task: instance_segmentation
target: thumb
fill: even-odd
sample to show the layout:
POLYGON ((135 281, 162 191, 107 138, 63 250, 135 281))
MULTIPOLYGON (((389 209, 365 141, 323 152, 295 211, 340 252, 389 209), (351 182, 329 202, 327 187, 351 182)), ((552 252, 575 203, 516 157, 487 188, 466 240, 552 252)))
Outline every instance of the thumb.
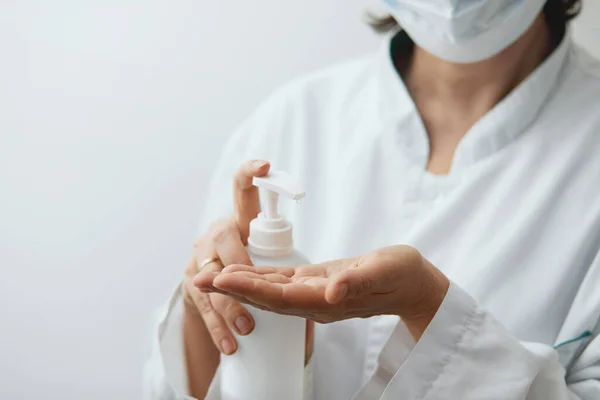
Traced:
POLYGON ((245 244, 249 235, 249 225, 252 220, 257 217, 260 211, 259 190, 253 184, 253 178, 264 176, 269 173, 270 165, 267 161, 261 160, 255 160, 244 163, 236 173, 234 180, 233 194, 234 198, 234 212, 236 223, 240 232, 242 240, 245 244))

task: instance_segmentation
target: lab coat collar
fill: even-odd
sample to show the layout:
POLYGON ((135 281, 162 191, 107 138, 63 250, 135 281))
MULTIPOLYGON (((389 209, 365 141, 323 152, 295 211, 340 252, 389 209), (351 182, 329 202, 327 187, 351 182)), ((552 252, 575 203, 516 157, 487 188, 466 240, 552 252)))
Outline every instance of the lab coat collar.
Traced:
MULTIPOLYGON (((483 159, 495 153, 519 137, 535 120, 555 90, 564 75, 572 44, 571 32, 568 30, 560 44, 546 60, 524 81, 473 126, 462 139, 455 153, 451 174, 467 166, 483 159)), ((429 140, 421 118, 407 88, 396 70, 391 53, 392 46, 408 46, 411 42, 398 36, 406 34, 398 30, 387 36, 380 50, 378 61, 378 70, 381 111, 380 117, 384 127, 395 135, 394 141, 409 151, 411 158, 425 169, 429 156, 429 140)))

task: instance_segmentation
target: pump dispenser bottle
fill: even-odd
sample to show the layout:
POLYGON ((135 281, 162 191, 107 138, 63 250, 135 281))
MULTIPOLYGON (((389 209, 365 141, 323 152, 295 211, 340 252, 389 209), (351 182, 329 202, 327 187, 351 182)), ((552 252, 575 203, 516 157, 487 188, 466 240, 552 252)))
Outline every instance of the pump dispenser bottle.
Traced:
MULTIPOLYGON (((221 355, 221 392, 222 400, 303 400, 303 394, 306 321, 300 318, 280 315, 248 306, 249 311, 255 320, 255 330, 247 336, 236 336, 238 343, 238 351, 230 356, 221 355)), ((307 259, 293 248, 292 224, 278 212, 278 201, 280 196, 297 201, 303 198, 305 193, 289 175, 283 172, 271 171, 266 177, 254 177, 253 184, 262 189, 265 210, 250 224, 250 233, 247 249, 254 266, 291 267, 310 263, 307 259)))

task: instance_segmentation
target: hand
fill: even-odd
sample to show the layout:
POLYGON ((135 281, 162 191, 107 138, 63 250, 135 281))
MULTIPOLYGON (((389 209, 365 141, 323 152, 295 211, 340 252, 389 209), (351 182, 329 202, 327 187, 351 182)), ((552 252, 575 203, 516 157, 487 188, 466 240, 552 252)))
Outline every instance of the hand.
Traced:
POLYGON ((234 215, 229 218, 215 222, 212 226, 209 233, 197 240, 194 245, 193 256, 185 271, 182 289, 185 307, 200 314, 216 347, 224 354, 233 354, 237 349, 237 343, 232 332, 242 335, 250 334, 254 328, 254 322, 250 314, 241 304, 224 295, 216 293, 203 293, 193 285, 194 276, 199 272, 197 267, 207 259, 214 258, 221 261, 209 263, 201 271, 215 277, 222 269, 224 265, 237 264, 251 265, 250 259, 246 251, 245 247, 249 233, 249 224, 260 212, 258 189, 252 185, 253 177, 266 175, 270 168, 269 163, 264 161, 252 161, 246 163, 237 171, 234 181, 234 215))
POLYGON ((379 315, 399 315, 415 338, 419 339, 437 312, 449 287, 449 280, 416 250, 408 246, 394 246, 378 250, 361 257, 295 268, 274 268, 233 265, 224 269, 212 279, 196 279, 195 284, 204 290, 226 294, 242 302, 283 314, 294 315, 324 323, 359 317, 363 318, 379 315))
MULTIPOLYGON (((237 351, 237 342, 232 332, 243 336, 251 333, 254 328, 254 320, 248 311, 237 301, 226 295, 215 293, 204 293, 194 286, 193 282, 196 275, 213 278, 219 274, 225 265, 238 264, 252 265, 245 248, 249 234, 249 224, 260 212, 259 191, 252 183, 253 177, 266 175, 271 167, 267 161, 252 161, 246 163, 237 171, 234 181, 234 216, 214 223, 209 233, 195 242, 193 256, 185 271, 182 288, 185 305, 187 309, 200 314, 215 346, 223 353, 229 355, 237 351), (221 261, 207 264, 199 274, 198 268, 204 260, 214 258, 221 261)), ((308 363, 314 347, 314 323, 308 320, 306 328, 305 362, 308 363)))

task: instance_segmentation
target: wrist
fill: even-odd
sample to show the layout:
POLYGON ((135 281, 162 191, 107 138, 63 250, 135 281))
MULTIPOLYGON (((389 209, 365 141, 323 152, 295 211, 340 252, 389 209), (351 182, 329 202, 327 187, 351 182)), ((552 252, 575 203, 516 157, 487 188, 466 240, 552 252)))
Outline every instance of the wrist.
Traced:
POLYGON ((417 342, 424 333, 431 322, 434 318, 443 302, 450 286, 450 280, 440 271, 427 260, 423 257, 423 265, 425 272, 423 279, 423 284, 419 285, 422 289, 419 303, 408 313, 399 314, 405 324, 417 342))
POLYGON ((184 312, 187 314, 200 316, 200 314, 196 305, 193 299, 186 288, 185 289, 185 284, 183 284, 181 290, 181 295, 183 306, 184 312))
POLYGON ((184 301, 183 330, 183 345, 185 364, 188 380, 188 393, 195 398, 202 399, 206 396, 220 361, 220 352, 213 342, 210 334, 207 329, 202 317, 195 308, 186 306, 184 301))
POLYGON ((429 325, 433 319, 433 317, 429 318, 417 319, 410 319, 402 318, 402 321, 405 325, 410 333, 417 342, 419 341, 429 325))

